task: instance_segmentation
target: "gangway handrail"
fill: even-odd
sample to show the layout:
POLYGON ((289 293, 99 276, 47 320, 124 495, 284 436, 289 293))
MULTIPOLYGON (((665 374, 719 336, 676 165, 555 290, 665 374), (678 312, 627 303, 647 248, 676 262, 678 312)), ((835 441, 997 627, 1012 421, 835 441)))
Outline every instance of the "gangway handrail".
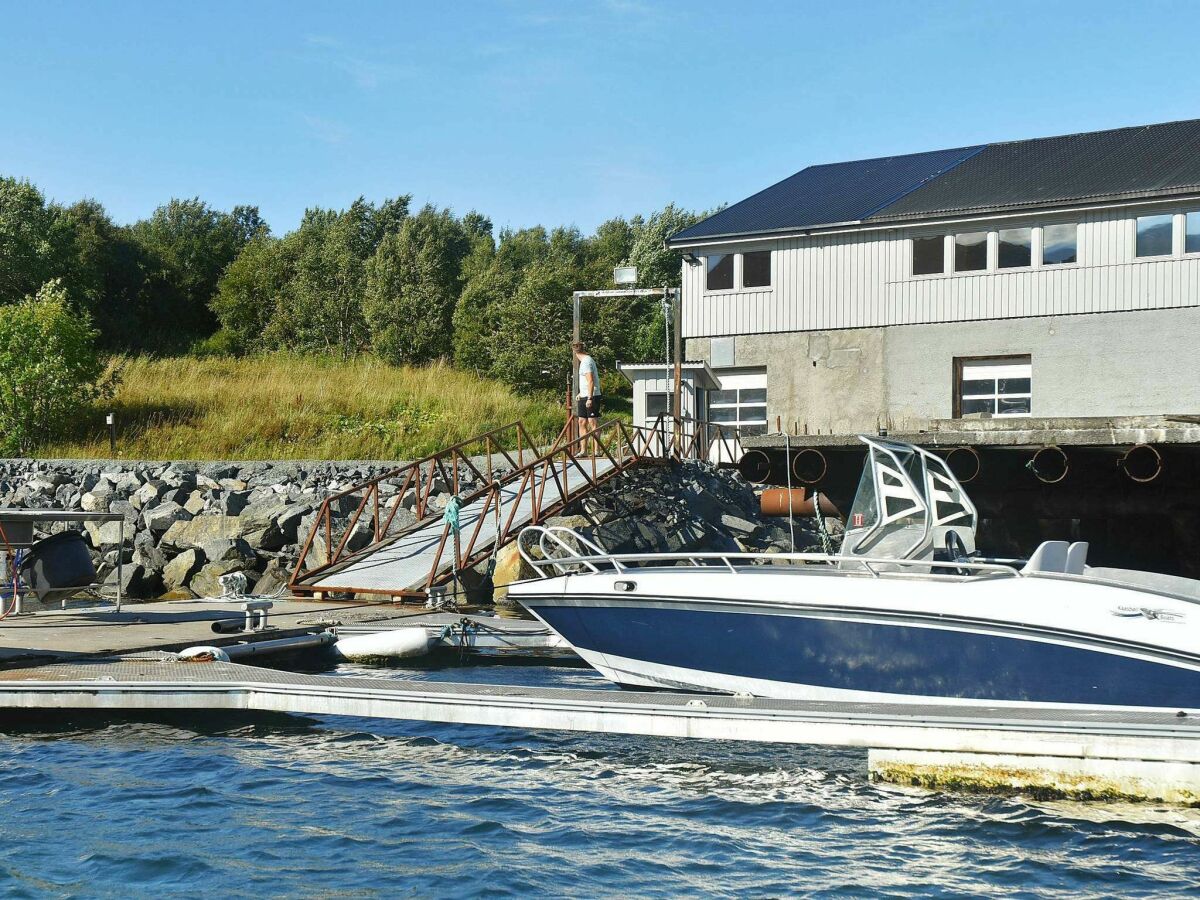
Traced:
MULTIPOLYGON (((483 507, 473 527, 456 536, 452 569, 462 571, 486 560, 489 546, 495 548, 515 538, 517 527, 538 523, 622 471, 646 459, 708 459, 710 445, 719 445, 730 459, 729 439, 737 440, 736 428, 675 420, 661 415, 652 426, 634 426, 617 419, 607 420, 588 433, 575 435, 575 420, 572 416, 548 449, 538 450, 521 422, 513 422, 337 492, 323 500, 304 543, 289 585, 294 592, 322 593, 313 583, 330 570, 415 530, 427 528, 434 519, 429 507, 434 477, 441 477, 464 506, 483 498, 483 507), (335 545, 333 503, 361 491, 362 496, 335 545), (393 534, 391 528, 406 493, 415 489, 413 509, 416 520, 393 534), (354 532, 369 507, 373 527, 366 545, 348 550, 354 532), (465 464, 481 484, 465 495, 460 494, 459 463, 465 464), (487 452, 486 474, 461 451, 482 442, 487 452), (515 434, 519 450, 515 460, 510 452, 492 447, 505 432, 515 434), (314 567, 308 565, 316 540, 324 529, 325 559, 314 567), (381 500, 380 484, 404 478, 391 500, 381 500), (528 499, 533 510, 529 523, 515 521, 520 500, 528 499), (484 521, 495 520, 497 534, 480 544, 484 521), (513 468, 499 474, 492 463, 498 452, 513 468), (567 476, 568 469, 582 475, 583 483, 572 486, 567 476), (506 498, 503 490, 515 487, 515 495, 506 498)), ((419 587, 337 589, 397 596, 421 596, 446 576, 445 550, 455 536, 447 523, 442 530, 425 583, 419 587)))

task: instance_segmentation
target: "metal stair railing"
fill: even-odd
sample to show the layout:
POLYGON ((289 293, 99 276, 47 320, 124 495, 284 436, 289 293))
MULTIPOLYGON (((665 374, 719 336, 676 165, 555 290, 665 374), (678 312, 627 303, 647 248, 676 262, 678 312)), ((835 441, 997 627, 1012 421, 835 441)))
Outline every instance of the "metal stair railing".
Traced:
MULTIPOLYGON (((462 468, 466 468, 479 479, 494 480, 496 457, 517 470, 541 454, 522 422, 516 421, 470 438, 425 457, 331 494, 323 500, 301 550, 289 586, 294 590, 304 590, 301 579, 316 577, 347 557, 347 547, 363 515, 370 509, 372 533, 368 547, 408 531, 428 518, 431 497, 437 479, 458 493, 462 468), (411 510, 417 522, 393 534, 389 533, 397 514, 410 490, 414 492, 411 510), (346 522, 340 529, 335 528, 334 507, 344 498, 360 494, 361 498, 346 522), (397 481, 399 486, 390 502, 381 499, 381 484, 397 481), (324 561, 309 564, 323 532, 324 561), (483 468, 478 467, 466 451, 482 448, 483 468)), ((357 555, 363 547, 350 552, 357 555)), ((562 440, 561 432, 554 443, 562 440)))
POLYGON ((454 571, 463 571, 485 561, 494 549, 514 540, 521 527, 543 521, 601 484, 641 462, 709 458, 715 445, 731 455, 736 439, 736 429, 674 420, 661 415, 652 426, 639 427, 615 419, 604 422, 589 434, 578 434, 573 416, 547 450, 538 452, 521 422, 499 428, 331 495, 323 501, 304 544, 289 586, 294 592, 320 593, 319 578, 348 562, 364 557, 410 533, 427 528, 434 522, 430 501, 436 479, 440 479, 459 498, 463 507, 482 499, 484 504, 474 522, 455 538, 450 525, 444 523, 426 580, 421 586, 399 585, 389 589, 338 587, 337 592, 374 593, 402 597, 425 597, 431 588, 450 579, 454 571), (362 496, 340 532, 336 530, 334 508, 342 498, 358 494, 362 496), (414 522, 393 532, 391 527, 408 491, 412 490, 414 522), (363 516, 371 515, 372 528, 368 542, 350 549, 350 543, 363 516), (460 466, 470 471, 481 484, 465 495, 460 494, 460 466), (484 468, 476 465, 464 451, 482 445, 486 452, 484 468), (381 483, 402 481, 391 501, 381 499, 381 483), (484 522, 495 522, 497 534, 481 540, 484 522), (516 520, 523 500, 532 510, 528 520, 516 520), (518 445, 514 455, 500 446, 506 436, 518 445), (323 560, 312 560, 322 534, 325 552, 323 560), (498 455, 511 468, 498 474, 493 461, 498 455), (583 476, 573 486, 568 471, 583 476))

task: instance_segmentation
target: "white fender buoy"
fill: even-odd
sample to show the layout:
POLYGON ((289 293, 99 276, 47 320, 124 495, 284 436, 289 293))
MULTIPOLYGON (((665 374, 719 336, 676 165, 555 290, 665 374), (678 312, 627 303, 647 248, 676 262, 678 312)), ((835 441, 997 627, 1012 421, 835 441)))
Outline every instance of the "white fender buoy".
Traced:
POLYGON ((332 649, 341 659, 352 660, 409 658, 423 656, 429 652, 430 642, 426 629, 421 627, 405 627, 368 634, 339 636, 332 649))
POLYGON ((176 655, 180 661, 191 662, 229 662, 230 658, 226 651, 218 647, 210 646, 194 646, 181 651, 176 655))

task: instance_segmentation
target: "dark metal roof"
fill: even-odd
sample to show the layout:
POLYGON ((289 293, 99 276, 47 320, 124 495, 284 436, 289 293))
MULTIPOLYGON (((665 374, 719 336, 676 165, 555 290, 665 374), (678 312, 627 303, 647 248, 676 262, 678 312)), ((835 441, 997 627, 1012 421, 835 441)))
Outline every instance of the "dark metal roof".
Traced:
POLYGON ((876 213, 873 221, 1081 201, 1100 198, 1123 199, 1200 189, 1200 119, 1154 125, 988 145, 978 155, 876 213))
POLYGON ((704 238, 802 229, 824 224, 859 221, 909 193, 983 149, 979 146, 841 163, 812 166, 674 235, 669 241, 673 243, 704 238))
POLYGON ((672 236, 671 244, 705 239, 793 231, 867 220, 875 222, 1086 201, 1090 199, 1126 199, 1200 190, 1200 119, 1012 142, 810 167, 672 236))

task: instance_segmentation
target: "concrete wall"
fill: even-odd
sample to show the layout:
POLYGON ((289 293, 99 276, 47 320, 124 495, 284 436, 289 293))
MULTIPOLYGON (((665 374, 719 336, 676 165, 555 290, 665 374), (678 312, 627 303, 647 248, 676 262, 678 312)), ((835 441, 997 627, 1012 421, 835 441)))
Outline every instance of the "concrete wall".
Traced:
MULTIPOLYGON (((773 431, 778 417, 784 428, 829 433, 872 431, 880 424, 896 430, 922 427, 928 419, 952 417, 954 357, 1031 354, 1033 374, 1033 415, 1040 417, 1155 415, 1165 413, 1200 413, 1200 307, 1178 309, 972 322, 736 336, 735 363, 739 366, 766 365, 768 413, 773 431)), ((709 339, 688 339, 687 358, 709 360, 709 339)))

